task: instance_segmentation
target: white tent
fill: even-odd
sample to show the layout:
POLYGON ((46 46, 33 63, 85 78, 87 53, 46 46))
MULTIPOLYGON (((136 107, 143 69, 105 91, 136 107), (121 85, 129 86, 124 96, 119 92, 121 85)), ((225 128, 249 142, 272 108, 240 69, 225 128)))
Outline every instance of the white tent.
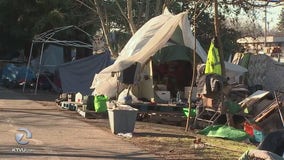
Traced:
MULTIPOLYGON (((39 75, 45 71, 54 71, 57 66, 64 63, 63 50, 64 46, 80 48, 86 48, 91 50, 91 52, 93 47, 92 44, 92 36, 80 28, 76 26, 70 25, 72 26, 66 26, 57 28, 50 30, 47 31, 35 36, 33 40, 32 41, 30 53, 27 68, 34 67, 37 77, 36 81, 35 94, 37 93, 38 83, 39 79, 39 75), (79 32, 84 35, 89 39, 89 42, 85 42, 80 40, 64 40, 60 39, 57 37, 58 33, 63 31, 67 31, 68 30, 75 31, 74 35, 75 34, 79 32), (40 44, 41 46, 40 56, 32 62, 32 55, 35 44, 40 44)), ((25 84, 23 87, 23 93, 25 90, 25 84)), ((26 75, 25 82, 27 78, 27 73, 26 75)))
MULTIPOLYGON (((95 75, 93 83, 91 88, 95 89, 93 94, 104 94, 110 97, 114 97, 116 93, 117 81, 117 77, 112 77, 111 73, 115 72, 119 72, 125 69, 133 64, 133 63, 138 62, 144 67, 148 61, 149 62, 150 58, 162 48, 169 45, 183 45, 189 48, 194 49, 194 41, 195 39, 190 28, 190 25, 187 12, 184 12, 177 15, 173 15, 166 9, 162 15, 155 17, 150 20, 139 29, 128 42, 121 52, 114 64, 106 68, 99 73, 95 75)), ((197 54, 201 59, 204 63, 206 61, 207 55, 206 53, 197 40, 196 49, 197 54)))

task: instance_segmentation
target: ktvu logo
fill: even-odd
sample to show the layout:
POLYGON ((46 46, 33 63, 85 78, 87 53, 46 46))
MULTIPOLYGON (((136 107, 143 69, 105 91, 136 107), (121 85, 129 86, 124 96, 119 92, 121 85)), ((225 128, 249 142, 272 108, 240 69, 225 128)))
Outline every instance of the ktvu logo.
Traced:
POLYGON ((20 147, 12 148, 12 152, 30 152, 33 150, 25 148, 21 147, 21 144, 22 145, 26 145, 30 142, 27 139, 31 139, 32 137, 32 133, 26 128, 19 128, 18 131, 22 131, 20 133, 16 133, 15 139, 18 144, 20 145, 20 147), (25 138, 26 140, 24 140, 24 136, 25 138))

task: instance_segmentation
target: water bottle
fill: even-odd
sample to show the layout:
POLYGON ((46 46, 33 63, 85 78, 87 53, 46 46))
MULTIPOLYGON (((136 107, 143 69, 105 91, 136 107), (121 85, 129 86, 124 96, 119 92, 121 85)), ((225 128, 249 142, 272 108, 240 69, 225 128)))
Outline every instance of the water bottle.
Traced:
POLYGON ((180 92, 178 91, 176 95, 176 102, 179 103, 180 101, 180 92))
POLYGON ((82 101, 82 94, 79 92, 77 92, 75 96, 75 102, 81 103, 82 101))

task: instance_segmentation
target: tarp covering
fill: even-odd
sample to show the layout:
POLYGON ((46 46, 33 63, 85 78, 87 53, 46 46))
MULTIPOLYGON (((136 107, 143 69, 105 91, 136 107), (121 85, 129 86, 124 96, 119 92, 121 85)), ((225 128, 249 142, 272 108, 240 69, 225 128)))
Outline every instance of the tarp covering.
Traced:
POLYGON ((10 81, 8 82, 13 82, 17 83, 22 82, 25 80, 26 72, 27 74, 27 82, 30 82, 35 79, 35 74, 30 70, 32 69, 27 69, 27 67, 25 66, 16 66, 15 64, 11 64, 9 63, 3 68, 2 75, 1 79, 6 80, 10 81))
MULTIPOLYGON (((109 97, 114 97, 116 93, 117 83, 116 84, 117 78, 111 76, 111 72, 117 72, 122 71, 130 66, 136 62, 138 62, 143 66, 148 62, 150 58, 158 52, 161 48, 171 45, 183 45, 191 49, 194 49, 194 45, 195 39, 193 35, 191 30, 187 12, 183 12, 177 15, 172 14, 166 10, 162 15, 155 17, 151 19, 140 28, 131 38, 120 53, 117 59, 114 64, 108 67, 95 76, 92 84, 91 88, 94 89, 94 94, 103 94, 109 97)), ((198 57, 205 63, 207 55, 206 53, 200 44, 198 40, 196 42, 196 52, 198 57)), ((230 67, 229 70, 233 69, 240 70, 240 66, 236 68, 233 64, 229 65, 225 64, 225 65, 230 67)))
POLYGON ((245 131, 237 129, 234 128, 226 125, 212 125, 214 126, 209 126, 198 132, 200 134, 201 134, 212 137, 217 137, 227 139, 238 141, 241 141, 247 138, 249 138, 249 136, 245 131))
POLYGON ((251 86, 260 85, 266 90, 278 90, 284 92, 284 65, 283 63, 279 63, 275 61, 270 57, 266 55, 260 54, 262 55, 251 55, 249 60, 248 69, 248 85, 251 86))
POLYGON ((93 78, 94 75, 98 73, 103 69, 108 66, 112 64, 112 61, 110 57, 110 52, 105 52, 107 53, 96 55, 94 55, 84 58, 60 65, 59 65, 58 69, 61 82, 61 84, 63 92, 75 92, 73 93, 79 92, 84 95, 90 95, 92 91, 89 88, 92 82, 93 78))
MULTIPOLYGON (((121 71, 128 67, 134 63, 137 62, 141 63, 142 66, 149 61, 150 58, 162 48, 169 45, 177 44, 186 46, 192 49, 194 48, 194 37, 191 31, 187 12, 184 12, 177 15, 173 15, 166 10, 162 15, 155 17, 150 20, 139 29, 132 37, 125 46, 117 59, 114 64, 108 67, 98 74, 95 77, 91 88, 95 89, 95 93, 100 94, 104 94, 110 97, 115 97, 116 77, 111 77, 111 72, 116 72, 121 71)), ((197 40, 197 53, 200 58, 204 61, 206 60, 206 53, 201 46, 197 40)))

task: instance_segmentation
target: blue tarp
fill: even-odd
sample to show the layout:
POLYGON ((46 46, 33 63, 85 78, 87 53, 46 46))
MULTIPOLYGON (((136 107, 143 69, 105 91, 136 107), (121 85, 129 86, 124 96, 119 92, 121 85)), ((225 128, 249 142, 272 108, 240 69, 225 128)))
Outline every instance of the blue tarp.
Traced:
POLYGON ((110 54, 111 53, 107 52, 102 54, 96 55, 94 55, 84 58, 60 65, 58 66, 59 75, 61 83, 62 91, 65 93, 72 92, 74 93, 79 92, 84 95, 90 95, 93 91, 90 89, 94 76, 98 73, 103 69, 112 64, 113 62, 110 57, 110 54))
POLYGON ((28 70, 26 66, 19 66, 19 67, 14 64, 10 64, 10 63, 4 67, 2 71, 2 75, 1 79, 6 81, 8 82, 12 82, 17 84, 21 82, 24 82, 26 74, 27 72, 27 82, 31 82, 32 81, 36 78, 34 73, 30 69, 28 70))

